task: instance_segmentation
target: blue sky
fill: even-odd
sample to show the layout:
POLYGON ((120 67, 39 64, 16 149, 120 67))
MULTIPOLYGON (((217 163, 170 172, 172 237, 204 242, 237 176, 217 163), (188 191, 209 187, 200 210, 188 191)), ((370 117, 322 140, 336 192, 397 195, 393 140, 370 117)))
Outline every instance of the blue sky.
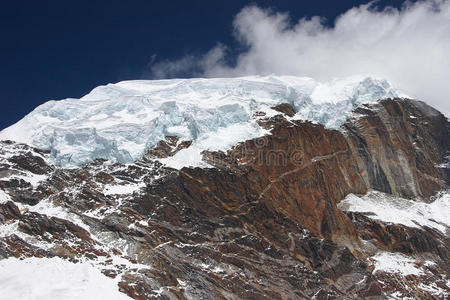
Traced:
MULTIPOLYGON (((71 97, 80 97, 99 85, 123 80, 162 77, 189 77, 199 75, 215 74, 228 76, 245 75, 244 67, 235 65, 243 54, 253 53, 249 49, 252 45, 237 38, 236 33, 244 26, 252 27, 253 15, 242 16, 244 8, 253 7, 257 13, 262 12, 263 21, 272 26, 277 13, 282 13, 288 24, 284 31, 288 31, 301 19, 320 15, 323 28, 333 27, 335 18, 368 1, 230 1, 185 1, 3 1, 0 8, 0 31, 2 40, 0 50, 1 69, 0 82, 1 93, 0 128, 4 128, 12 124, 43 102, 71 97), (202 60, 207 54, 216 49, 223 50, 226 54, 221 53, 221 65, 208 66, 180 67, 179 62, 188 59, 202 60), (166 72, 167 66, 176 64, 176 72, 166 72), (224 74, 216 71, 225 64, 227 69, 224 74), (235 24, 240 21, 244 22, 240 27, 235 24), (251 22, 247 26, 244 21, 251 22)), ((373 11, 382 11, 386 6, 401 7, 404 1, 378 1, 373 11)), ((269 66, 261 72, 270 72, 273 66, 269 66)), ((276 72, 285 72, 274 68, 276 72)), ((299 71, 299 75, 308 75, 299 71)))

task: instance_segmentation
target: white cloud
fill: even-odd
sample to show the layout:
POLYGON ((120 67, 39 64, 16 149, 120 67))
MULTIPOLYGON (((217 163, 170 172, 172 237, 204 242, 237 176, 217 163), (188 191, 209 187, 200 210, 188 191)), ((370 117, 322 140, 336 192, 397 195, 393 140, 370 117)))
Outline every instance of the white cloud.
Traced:
POLYGON ((236 40, 247 49, 238 56, 236 63, 232 66, 226 63, 227 46, 219 44, 203 56, 188 56, 176 61, 164 61, 153 65, 152 70, 154 77, 172 77, 181 74, 189 74, 193 76, 224 77, 259 74, 271 74, 309 76, 321 80, 357 74, 367 74, 386 78, 411 96, 424 100, 450 116, 450 0, 428 0, 430 1, 406 2, 401 9, 387 8, 379 10, 373 2, 349 10, 337 18, 333 27, 323 26, 320 16, 291 22, 288 13, 280 13, 254 6, 245 7, 233 20, 236 40))

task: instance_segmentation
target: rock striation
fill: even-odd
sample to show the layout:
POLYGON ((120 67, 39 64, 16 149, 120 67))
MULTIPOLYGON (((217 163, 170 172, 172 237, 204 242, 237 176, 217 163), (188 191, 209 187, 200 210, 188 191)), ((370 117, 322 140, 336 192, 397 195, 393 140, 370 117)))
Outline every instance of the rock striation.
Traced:
POLYGON ((22 144, 2 140, 0 150, 0 258, 17 257, 61 257, 74 262, 89 261, 109 277, 118 279, 118 289, 134 299, 383 299, 389 298, 445 299, 449 294, 449 232, 423 226, 411 227, 372 218, 369 212, 341 211, 338 204, 349 194, 362 195, 374 190, 398 197, 432 203, 437 193, 447 189, 450 182, 446 165, 450 149, 450 124, 445 116, 420 101, 396 98, 358 106, 339 130, 326 129, 323 125, 292 119, 296 109, 286 103, 273 108, 281 113, 274 116, 258 113, 253 116, 257 123, 271 133, 266 136, 241 142, 227 151, 202 151, 203 160, 210 167, 173 169, 163 165, 158 159, 168 157, 189 147, 191 143, 169 135, 140 159, 128 164, 97 160, 81 167, 63 168, 51 164, 50 153, 22 144), (413 272, 397 272, 382 267, 386 258, 410 266, 413 272))

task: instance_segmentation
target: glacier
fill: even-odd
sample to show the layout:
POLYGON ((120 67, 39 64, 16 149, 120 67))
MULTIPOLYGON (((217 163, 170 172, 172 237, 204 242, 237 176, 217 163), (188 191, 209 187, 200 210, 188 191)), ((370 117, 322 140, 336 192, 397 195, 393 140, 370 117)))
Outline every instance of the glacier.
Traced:
POLYGON ((0 140, 12 140, 25 143, 50 152, 54 165, 67 167, 86 164, 95 159, 102 158, 115 162, 128 163, 140 158, 146 150, 169 135, 176 135, 182 140, 193 140, 192 146, 179 152, 173 157, 161 160, 168 166, 178 168, 186 166, 206 166, 201 160, 201 151, 206 150, 226 150, 238 142, 269 134, 259 126, 253 116, 258 111, 264 111, 268 116, 278 113, 270 108, 282 103, 290 103, 298 112, 293 118, 313 121, 323 124, 329 128, 339 128, 357 105, 376 101, 383 98, 406 97, 402 92, 384 79, 361 75, 321 82, 307 77, 271 76, 251 76, 235 78, 205 78, 154 80, 140 80, 124 81, 94 88, 90 93, 79 99, 67 99, 56 101, 49 101, 41 105, 18 122, 0 132, 0 140))

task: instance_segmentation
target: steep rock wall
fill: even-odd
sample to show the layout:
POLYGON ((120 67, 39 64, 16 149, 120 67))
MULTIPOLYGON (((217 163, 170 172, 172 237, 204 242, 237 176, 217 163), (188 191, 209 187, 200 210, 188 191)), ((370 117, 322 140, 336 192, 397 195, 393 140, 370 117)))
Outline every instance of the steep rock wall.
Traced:
POLYGON ((448 121, 442 114, 420 101, 396 99, 383 101, 366 107, 362 106, 356 109, 355 113, 361 115, 343 126, 346 131, 347 140, 367 187, 399 196, 410 198, 420 198, 427 200, 438 191, 448 184, 448 179, 443 169, 436 167, 443 162, 450 151, 450 126, 448 121))
MULTIPOLYGON (((287 216, 317 235, 346 243, 354 239, 355 233, 354 227, 347 217, 336 208, 336 204, 349 193, 364 194, 370 189, 381 191, 404 197, 414 197, 426 200, 449 184, 444 169, 436 167, 444 162, 450 150, 450 126, 448 120, 436 110, 419 101, 398 99, 388 99, 372 105, 358 108, 353 118, 346 122, 342 131, 330 130, 311 122, 290 121, 281 115, 269 119, 261 118, 259 123, 271 129, 271 135, 239 144, 227 153, 205 153, 205 159, 210 163, 224 170, 234 170, 243 188, 233 188, 223 187, 228 191, 235 191, 234 197, 239 204, 245 199, 255 199, 264 203, 272 210, 287 216)), ((223 194, 222 187, 214 184, 217 180, 210 178, 210 185, 215 187, 213 194, 223 194)))

